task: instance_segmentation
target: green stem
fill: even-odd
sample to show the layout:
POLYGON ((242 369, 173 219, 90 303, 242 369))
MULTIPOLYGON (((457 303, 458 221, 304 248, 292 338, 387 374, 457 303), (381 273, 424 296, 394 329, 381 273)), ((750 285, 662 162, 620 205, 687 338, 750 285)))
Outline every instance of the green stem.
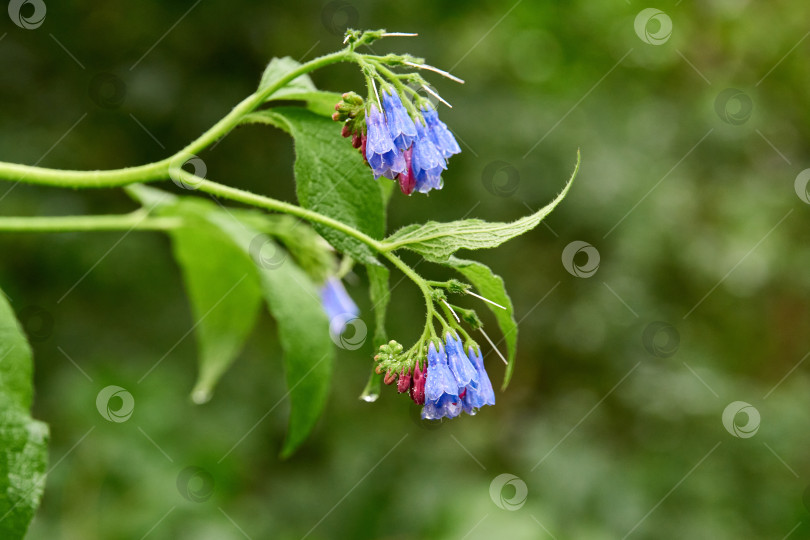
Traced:
POLYGON ((10 163, 0 161, 0 179, 26 183, 75 188, 87 188, 116 187, 138 182, 145 182, 163 179, 167 177, 171 158, 145 165, 114 170, 104 170, 86 171, 53 169, 10 163))
POLYGON ((181 218, 159 217, 149 217, 146 212, 139 210, 128 214, 120 215, 65 216, 49 217, 0 217, 0 231, 19 232, 64 232, 87 231, 154 230, 166 231, 182 225, 181 218))
MULTIPOLYGON (((378 60, 374 58, 369 58, 377 71, 389 78, 389 79, 401 93, 410 92, 415 98, 422 99, 418 92, 412 88, 401 83, 402 74, 398 74, 389 69, 378 60)), ((409 100, 405 100, 405 106, 416 119, 420 116, 415 105, 409 100)), ((412 74, 407 74, 408 78, 412 76, 412 74)))
MULTIPOLYGON (((378 250, 378 252, 391 262, 395 266, 399 269, 419 287, 424 297, 426 306, 426 330, 432 338, 437 338, 433 324, 433 319, 436 318, 445 330, 450 327, 445 319, 435 308, 431 289, 427 281, 418 274, 395 254, 389 251, 378 250)), ((422 338, 420 338, 420 343, 424 337, 424 333, 422 338)))
POLYGON ((358 55, 345 49, 340 51, 322 56, 306 63, 290 72, 267 88, 250 96, 238 104, 234 109, 198 138, 176 155, 183 155, 196 154, 225 135, 239 123, 243 117, 265 102, 270 95, 298 77, 331 64, 352 60, 358 55))
MULTIPOLYGON (((273 211, 286 213, 314 223, 319 223, 339 231, 362 242, 384 256, 417 284, 424 296, 427 309, 427 323, 431 335, 435 335, 432 323, 434 317, 446 324, 433 305, 430 286, 404 262, 388 250, 383 243, 335 219, 295 205, 203 179, 180 168, 187 159, 203 150, 225 135, 236 126, 249 114, 265 102, 269 96, 299 76, 328 65, 345 61, 353 61, 363 66, 369 66, 364 57, 349 48, 317 58, 288 73, 271 85, 249 96, 233 108, 230 112, 194 141, 172 156, 154 163, 116 170, 98 171, 59 170, 4 162, 0 162, 0 179, 27 183, 76 188, 118 187, 134 183, 154 181, 172 177, 209 194, 273 211)), ((177 226, 176 222, 147 217, 137 212, 126 216, 46 217, 32 218, 3 218, 0 222, 0 230, 30 231, 140 229, 163 229, 177 226)), ((377 62, 377 67, 392 77, 392 72, 377 62)), ((393 81, 399 88, 404 85, 394 77, 393 81)))
POLYGON ((0 179, 21 182, 61 187, 84 188, 118 187, 132 183, 154 181, 168 178, 170 169, 173 165, 178 168, 192 155, 200 152, 237 126, 242 118, 265 102, 270 95, 296 78, 324 66, 354 59, 358 55, 345 49, 340 51, 317 58, 300 66, 287 74, 268 87, 251 95, 238 104, 234 109, 195 140, 171 157, 149 164, 121 169, 86 171, 52 169, 4 162, 0 162, 0 179))
MULTIPOLYGON (((60 170, 4 162, 0 162, 0 179, 16 182, 74 188, 120 187, 132 184, 168 179, 183 182, 205 193, 272 211, 280 212, 329 227, 358 240, 386 258, 418 286, 424 297, 427 311, 425 328, 419 341, 415 346, 418 355, 427 339, 437 338, 434 326, 434 318, 446 329, 448 324, 434 305, 431 286, 409 266, 394 254, 391 246, 337 220, 302 207, 204 179, 181 169, 187 161, 223 137, 266 101, 272 94, 298 77, 325 66, 346 61, 352 61, 360 64, 369 83, 373 76, 385 82, 378 70, 388 77, 400 91, 407 90, 418 96, 414 90, 402 84, 399 76, 378 61, 369 62, 367 56, 354 52, 357 43, 353 43, 343 50, 314 59, 286 74, 272 84, 255 92, 236 105, 231 111, 196 139, 174 155, 150 164, 114 170, 99 171, 60 170)), ((120 215, 46 217, 0 217, 0 231, 28 231, 151 230, 166 230, 182 225, 181 218, 150 217, 145 209, 130 214, 120 215)), ((412 103, 407 103, 412 113, 417 114, 412 103)))
POLYGON ((399 269, 408 277, 417 284, 424 296, 429 313, 434 311, 432 297, 430 288, 425 280, 395 254, 390 252, 384 252, 380 249, 378 249, 382 254, 386 258, 395 266, 399 269))
POLYGON ((196 189, 219 197, 270 210, 289 214, 314 223, 319 223, 339 231, 358 240, 367 245, 377 252, 383 251, 381 241, 376 240, 356 229, 339 221, 314 211, 281 201, 240 189, 217 183, 197 176, 184 170, 178 170, 175 174, 178 180, 185 182, 196 189))

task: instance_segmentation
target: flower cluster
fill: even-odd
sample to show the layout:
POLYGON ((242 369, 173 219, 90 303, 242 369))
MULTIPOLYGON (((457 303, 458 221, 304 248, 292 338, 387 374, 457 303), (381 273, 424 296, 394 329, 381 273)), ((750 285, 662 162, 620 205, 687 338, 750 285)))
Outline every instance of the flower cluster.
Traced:
POLYGON ((483 360, 479 346, 471 341, 466 348, 461 339, 449 330, 445 335, 443 344, 436 339, 428 344, 426 360, 417 358, 412 366, 392 367, 402 350, 402 346, 393 341, 381 347, 380 352, 374 359, 378 361, 377 372, 386 371, 384 382, 390 384, 397 382, 398 393, 408 392, 415 403, 424 405, 421 418, 431 420, 456 417, 463 411, 473 416, 482 406, 495 404, 494 390, 483 364, 483 360))
POLYGON ((408 112, 399 95, 391 86, 382 88, 381 110, 373 100, 364 111, 365 131, 359 130, 356 122, 349 127, 352 116, 340 115, 341 107, 348 108, 340 103, 336 108, 338 112, 333 118, 346 121, 343 130, 343 136, 352 136, 353 145, 360 148, 376 179, 381 176, 398 181, 402 192, 408 196, 414 191, 426 193, 433 189, 441 189, 443 185, 441 174, 447 167, 447 160, 461 150, 453 135, 429 103, 425 102, 413 116, 408 112))

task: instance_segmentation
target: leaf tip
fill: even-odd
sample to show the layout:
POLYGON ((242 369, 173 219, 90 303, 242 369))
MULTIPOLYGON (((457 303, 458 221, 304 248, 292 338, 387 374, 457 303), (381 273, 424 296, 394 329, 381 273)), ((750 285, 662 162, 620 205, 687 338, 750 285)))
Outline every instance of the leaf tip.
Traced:
POLYGON ((372 403, 376 401, 379 397, 379 392, 367 393, 365 392, 359 396, 359 399, 365 402, 372 403))
POLYGON ((288 437, 285 441, 281 451, 279 453, 279 458, 282 460, 286 460, 290 458, 296 451, 300 443, 300 442, 291 441, 288 437))
POLYGON ((505 391, 509 385, 511 377, 511 373, 508 373, 505 377, 500 389, 501 391, 505 391))
POLYGON ((193 403, 197 405, 201 405, 207 403, 212 397, 212 393, 210 389, 198 387, 193 390, 190 397, 193 403))

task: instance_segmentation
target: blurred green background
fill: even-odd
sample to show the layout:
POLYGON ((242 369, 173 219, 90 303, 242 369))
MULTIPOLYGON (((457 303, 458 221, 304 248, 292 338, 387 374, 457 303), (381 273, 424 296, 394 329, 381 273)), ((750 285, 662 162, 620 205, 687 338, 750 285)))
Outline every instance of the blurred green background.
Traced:
MULTIPOLYGON (((795 179, 809 164, 809 3, 794 0, 772 3, 721 0, 649 4, 619 1, 535 2, 246 2, 115 2, 45 0, 48 15, 37 29, 21 29, 3 15, 0 54, 0 160, 63 168, 113 168, 155 161, 183 147, 254 89, 265 63, 275 55, 305 60, 339 48, 344 26, 419 32, 420 38, 384 40, 373 50, 411 52, 467 80, 462 87, 436 77, 435 86, 455 107, 440 112, 465 149, 450 163, 443 192, 391 199, 389 228, 429 219, 512 220, 544 205, 564 185, 581 147, 583 164, 577 181, 565 202, 537 230, 479 257, 505 278, 521 323, 516 376, 496 407, 437 426, 421 424, 416 407, 388 387, 374 405, 357 400, 370 367, 371 346, 340 352, 328 408, 312 438, 289 461, 278 460, 287 408, 274 322, 266 315, 210 403, 194 407, 188 398, 196 370, 189 306, 166 237, 158 233, 0 234, 0 285, 10 297, 36 348, 36 417, 52 426, 51 471, 43 502, 27 536, 32 539, 485 538, 810 538, 808 371, 809 206, 796 192, 795 179), (107 422, 95 409, 96 394, 112 383, 128 389, 135 398, 135 414, 124 423, 107 422), (562 251, 575 240, 593 245, 576 255, 564 268, 562 251), (750 404, 762 420, 731 408, 724 428, 722 413, 735 400, 750 404), (597 261, 600 267, 588 278, 573 275, 597 261), (495 479, 504 472, 518 477, 501 488, 495 479), (145 371, 177 345, 140 384, 145 371)), ((243 126, 202 156, 214 179, 292 201, 292 142, 276 129, 243 126)), ((126 212, 134 206, 119 190, 71 191, 21 185, 0 187, 0 215, 43 215, 126 212)), ((409 344, 423 324, 421 298, 408 281, 395 288, 390 320, 391 335, 409 344)), ((322 89, 362 91, 362 79, 352 66, 336 66, 312 75, 322 89)), ((369 318, 365 276, 360 272, 347 286, 369 318)), ((485 359, 495 385, 503 379, 501 362, 490 351, 485 359)), ((445 271, 424 263, 422 275, 441 278, 445 271)))

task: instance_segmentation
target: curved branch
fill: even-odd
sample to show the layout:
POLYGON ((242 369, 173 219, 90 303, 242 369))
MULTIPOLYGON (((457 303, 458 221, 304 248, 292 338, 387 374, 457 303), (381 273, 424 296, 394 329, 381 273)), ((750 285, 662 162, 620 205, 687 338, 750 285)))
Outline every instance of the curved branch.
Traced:
POLYGON ((19 232, 61 232, 94 231, 143 230, 166 231, 182 225, 182 219, 173 217, 150 217, 143 209, 128 214, 116 215, 64 216, 0 217, 0 231, 19 232))
POLYGON ((311 60, 285 75, 268 87, 249 96, 241 102, 225 116, 199 137, 174 155, 160 161, 144 165, 114 170, 97 170, 85 171, 52 169, 4 162, 0 161, 0 179, 25 183, 74 188, 89 188, 118 187, 138 182, 147 182, 169 178, 169 168, 182 166, 187 159, 203 150, 237 126, 243 117, 264 103, 269 96, 296 78, 324 66, 350 60, 357 55, 346 49, 311 60))
POLYGON ((367 245, 377 252, 383 251, 381 242, 352 227, 334 219, 314 211, 268 197, 208 180, 197 176, 184 170, 179 170, 175 172, 178 179, 197 190, 208 193, 212 195, 268 210, 280 212, 295 216, 310 222, 319 223, 342 232, 347 235, 352 237, 367 245))

